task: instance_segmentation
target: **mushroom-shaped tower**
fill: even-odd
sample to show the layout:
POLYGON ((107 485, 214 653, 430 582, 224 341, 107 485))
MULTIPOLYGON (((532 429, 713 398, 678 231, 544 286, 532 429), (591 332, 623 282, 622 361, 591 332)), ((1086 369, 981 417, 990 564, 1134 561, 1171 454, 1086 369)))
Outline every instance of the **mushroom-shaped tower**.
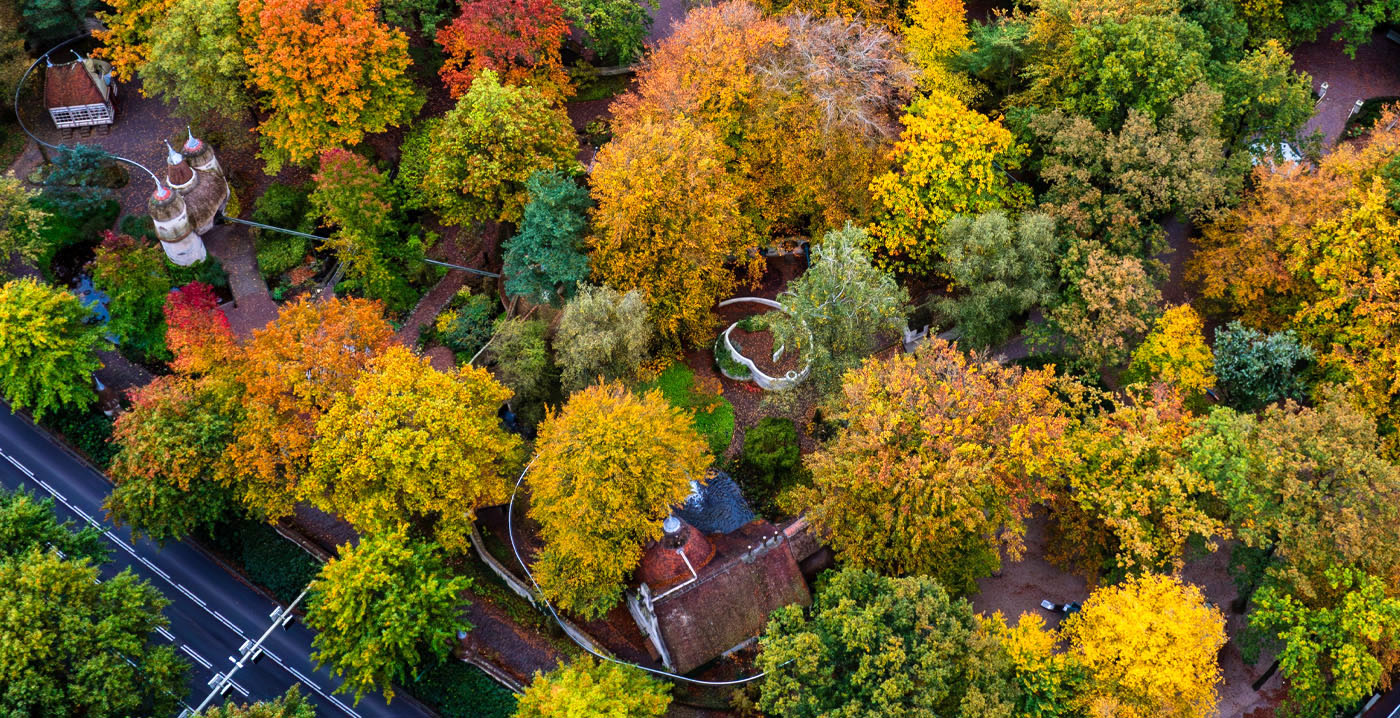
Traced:
POLYGON ((148 210, 154 222, 157 235, 169 259, 178 266, 189 266, 205 259, 207 255, 201 237, 192 229, 184 199, 181 194, 167 186, 158 184, 157 188, 148 201, 148 210))
POLYGON ((192 169, 196 178, 195 184, 186 194, 186 201, 192 225, 197 233, 204 234, 212 228, 215 217, 224 210, 230 197, 230 189, 212 148, 209 144, 193 136, 191 131, 180 152, 186 162, 192 169))

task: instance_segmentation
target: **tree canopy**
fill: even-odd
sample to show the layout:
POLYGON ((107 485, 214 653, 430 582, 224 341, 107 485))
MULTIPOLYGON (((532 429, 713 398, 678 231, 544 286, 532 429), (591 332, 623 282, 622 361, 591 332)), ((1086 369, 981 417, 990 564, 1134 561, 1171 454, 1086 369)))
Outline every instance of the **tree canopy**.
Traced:
POLYGON ((16 409, 29 409, 38 419, 65 406, 84 407, 96 400, 92 374, 103 365, 95 352, 109 347, 99 328, 85 323, 90 312, 68 291, 39 283, 33 279, 16 279, 0 284, 0 393, 16 409))

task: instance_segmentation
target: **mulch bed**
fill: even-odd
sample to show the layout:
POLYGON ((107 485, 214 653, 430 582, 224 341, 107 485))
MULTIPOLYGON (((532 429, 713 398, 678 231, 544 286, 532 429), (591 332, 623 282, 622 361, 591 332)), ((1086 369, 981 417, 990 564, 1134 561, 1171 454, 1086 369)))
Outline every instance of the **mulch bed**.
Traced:
POLYGON ((784 351, 776 362, 772 359, 775 348, 775 335, 766 329, 752 332, 744 330, 741 325, 733 328, 730 333, 730 341, 741 354, 753 361, 760 371, 771 377, 784 377, 789 372, 798 372, 802 367, 796 351, 784 351))

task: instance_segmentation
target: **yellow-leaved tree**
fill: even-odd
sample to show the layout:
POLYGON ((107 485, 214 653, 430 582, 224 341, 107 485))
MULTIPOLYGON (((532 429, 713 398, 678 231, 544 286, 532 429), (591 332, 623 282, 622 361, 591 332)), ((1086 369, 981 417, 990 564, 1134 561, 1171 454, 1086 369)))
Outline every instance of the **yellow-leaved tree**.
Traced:
POLYGON ((1005 171, 1018 168, 1027 151, 1000 121, 987 118, 944 92, 934 91, 913 101, 901 121, 905 129, 890 155, 897 168, 875 178, 870 188, 882 210, 871 231, 875 255, 887 263, 910 269, 931 269, 939 254, 938 233, 945 221, 958 214, 976 214, 1023 206, 1030 198, 1030 187, 1014 183, 1005 171))
POLYGON ((960 54, 973 48, 966 19, 966 10, 962 0, 914 0, 910 12, 910 21, 904 29, 905 42, 910 54, 920 69, 918 84, 921 90, 943 92, 965 102, 976 96, 976 89, 969 78, 951 67, 950 62, 960 54))
POLYGON ((347 393, 340 395, 318 421, 310 472, 302 479, 301 492, 320 508, 345 518, 362 532, 383 530, 401 523, 430 527, 435 541, 449 552, 465 552, 477 508, 506 502, 521 453, 521 439, 503 428, 496 411, 512 394, 484 369, 467 366, 443 373, 407 348, 395 345, 373 360, 347 393))
POLYGON ((1091 715, 1110 715, 1122 718, 1206 718, 1215 715, 1221 673, 1216 654, 1225 643, 1224 618, 1218 608, 1208 605, 1201 589, 1169 576, 1145 575, 1091 593, 1080 612, 1069 617, 1061 626, 1060 634, 1068 640, 1070 657, 1083 668, 1089 681, 1080 699, 1091 715))
POLYGON ((1200 395, 1215 385, 1214 357, 1204 338, 1201 318, 1189 304, 1183 304, 1165 310, 1156 320, 1152 330, 1134 352, 1129 372, 1135 379, 1160 381, 1176 389, 1188 397, 1200 395))
POLYGON ((622 291, 638 290, 646 296, 650 314, 663 340, 676 347, 683 340, 698 344, 713 337, 715 320, 710 307, 731 293, 737 282, 731 263, 746 267, 755 278, 763 266, 763 257, 750 250, 758 244, 740 210, 740 188, 725 170, 724 159, 730 151, 710 132, 680 117, 662 123, 645 118, 600 150, 590 181, 597 206, 593 212, 594 234, 588 239, 595 278, 622 291))
POLYGON ((639 397, 618 383, 599 383, 574 394, 560 412, 550 412, 539 428, 535 458, 526 478, 530 493, 529 517, 539 525, 544 548, 535 558, 534 575, 546 597, 563 609, 590 618, 604 614, 619 600, 628 574, 639 564, 645 543, 662 537, 661 522, 688 496, 690 480, 703 480, 710 461, 705 440, 694 429, 690 417, 670 404, 655 390, 639 397))
POLYGON ((352 298, 313 301, 304 299, 283 308, 277 319, 262 330, 255 331, 235 369, 238 381, 246 387, 245 418, 236 429, 236 439, 227 448, 227 477, 247 506, 270 520, 290 513, 299 497, 297 486, 308 471, 317 422, 341 394, 349 392, 363 367, 389 344, 393 331, 383 317, 380 302, 352 298))

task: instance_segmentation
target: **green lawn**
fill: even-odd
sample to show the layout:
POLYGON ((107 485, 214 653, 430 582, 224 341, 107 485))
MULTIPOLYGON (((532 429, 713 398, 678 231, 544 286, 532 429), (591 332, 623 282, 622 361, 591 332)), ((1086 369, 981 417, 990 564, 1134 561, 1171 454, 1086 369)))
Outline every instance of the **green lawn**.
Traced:
POLYGON ((708 404, 708 399, 694 392, 695 377, 692 370, 684 363, 674 362, 655 379, 640 386, 639 393, 658 388, 672 405, 692 413, 695 427, 706 439, 716 457, 722 456, 729 446, 735 427, 735 417, 732 403, 720 396, 718 405, 706 411, 696 410, 708 404))

